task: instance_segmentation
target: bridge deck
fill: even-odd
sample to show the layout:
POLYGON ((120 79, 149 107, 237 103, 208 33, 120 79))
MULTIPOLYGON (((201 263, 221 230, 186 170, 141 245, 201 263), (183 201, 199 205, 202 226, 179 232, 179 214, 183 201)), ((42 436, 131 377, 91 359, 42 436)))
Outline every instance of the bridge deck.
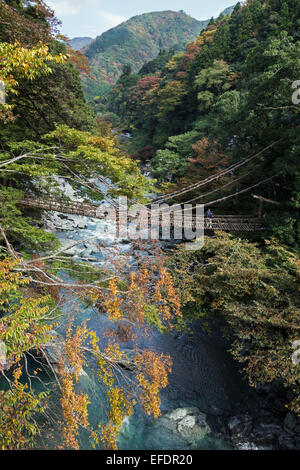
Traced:
MULTIPOLYGON (((72 215, 77 215, 101 219, 110 220, 110 215, 106 216, 102 208, 92 204, 83 202, 64 202, 51 199, 46 200, 27 197, 22 199, 19 203, 22 207, 27 207, 49 211, 54 211, 72 215)), ((222 215, 209 218, 197 221, 197 225, 200 229, 202 223, 204 230, 238 231, 255 231, 264 230, 261 219, 242 215, 222 215)), ((169 224, 175 228, 181 224, 181 218, 175 220, 171 211, 169 219, 167 213, 163 218, 159 220, 158 225, 162 227, 169 224)), ((196 228, 196 218, 190 214, 184 214, 185 227, 196 228)), ((154 226, 157 221, 151 220, 151 214, 146 216, 144 223, 147 224, 148 217, 148 224, 154 226)), ((114 220, 118 220, 120 215, 118 211, 114 220)), ((129 222, 133 218, 128 218, 129 222)))

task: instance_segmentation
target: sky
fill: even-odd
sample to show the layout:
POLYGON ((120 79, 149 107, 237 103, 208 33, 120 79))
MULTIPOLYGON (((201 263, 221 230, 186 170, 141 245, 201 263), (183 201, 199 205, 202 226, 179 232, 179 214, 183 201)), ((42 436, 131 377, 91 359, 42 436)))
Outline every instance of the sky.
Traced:
POLYGON ((62 22, 61 32, 70 38, 86 36, 95 37, 107 30, 136 15, 148 12, 168 10, 178 11, 182 9, 191 16, 199 20, 203 20, 213 17, 217 17, 221 11, 237 2, 237 0, 149 0, 55 0, 46 0, 46 2, 56 13, 56 15, 62 22))

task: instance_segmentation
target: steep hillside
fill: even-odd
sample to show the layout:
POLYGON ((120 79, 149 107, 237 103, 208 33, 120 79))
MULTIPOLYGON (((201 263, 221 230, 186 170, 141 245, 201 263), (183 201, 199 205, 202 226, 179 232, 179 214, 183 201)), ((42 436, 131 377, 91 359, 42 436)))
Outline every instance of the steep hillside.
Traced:
POLYGON ((185 45, 195 39, 203 28, 208 24, 208 21, 199 21, 189 16, 183 12, 164 11, 158 12, 148 13, 136 16, 99 36, 86 48, 85 53, 90 63, 92 72, 97 79, 98 83, 88 80, 84 80, 84 85, 85 91, 88 97, 92 97, 103 92, 108 89, 114 84, 121 74, 124 65, 130 65, 133 71, 138 71, 144 63, 156 57, 161 49, 169 49, 177 45, 183 49, 185 45))
MULTIPOLYGON (((268 206, 265 221, 268 226, 269 236, 277 235, 286 244, 300 244, 299 199, 299 110, 292 101, 292 95, 296 88, 300 74, 300 43, 299 39, 300 3, 293 0, 283 3, 279 0, 249 0, 247 4, 237 4, 231 16, 211 21, 194 42, 189 43, 185 51, 174 55, 162 52, 156 58, 142 67, 138 74, 124 71, 109 97, 107 109, 118 118, 121 127, 132 134, 131 146, 137 157, 145 161, 150 160, 154 177, 168 181, 180 187, 191 181, 197 181, 217 171, 221 167, 232 163, 247 155, 254 154, 280 138, 276 146, 262 159, 260 164, 256 161, 233 183, 225 179, 225 191, 228 195, 256 184, 268 177, 273 180, 257 188, 265 198, 276 202, 268 206), (280 204, 282 204, 281 220, 278 216, 280 204)), ((256 205, 255 198, 249 199, 247 192, 241 198, 224 202, 225 210, 232 211, 233 204, 238 204, 240 210, 254 212, 256 205)), ((191 197, 200 197, 198 188, 191 197)), ((298 103, 298 90, 293 99, 298 103)), ((210 190, 215 191, 213 184, 210 190)))
POLYGON ((89 37, 74 37, 70 42, 71 45, 74 50, 76 51, 88 46, 93 40, 93 38, 89 37))

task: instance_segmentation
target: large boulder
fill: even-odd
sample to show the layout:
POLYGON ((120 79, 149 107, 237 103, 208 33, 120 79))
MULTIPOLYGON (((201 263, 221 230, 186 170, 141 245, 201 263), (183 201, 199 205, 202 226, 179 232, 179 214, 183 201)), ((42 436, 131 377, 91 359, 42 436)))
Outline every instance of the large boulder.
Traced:
POLYGON ((12 360, 8 360, 6 354, 7 351, 4 342, 0 341, 0 369, 7 370, 11 367, 12 363, 12 360))
POLYGON ((196 407, 185 407, 183 408, 177 408, 166 413, 158 420, 158 424, 162 426, 178 436, 182 439, 191 443, 195 443, 201 440, 207 435, 211 433, 211 430, 207 422, 207 416, 196 407))
POLYGON ((182 419, 188 415, 191 415, 199 413, 199 409, 196 407, 187 407, 183 408, 178 408, 173 410, 169 412, 164 415, 165 417, 171 420, 177 421, 182 419))
POLYGON ((238 441, 234 442, 233 440, 234 448, 237 450, 260 450, 260 448, 254 443, 249 441, 240 442, 238 441))
POLYGON ((262 449, 270 449, 275 445, 278 438, 281 434, 283 430, 279 418, 277 419, 273 416, 269 414, 262 414, 256 417, 251 416, 246 413, 241 414, 230 417, 227 422, 227 426, 231 437, 231 440, 235 448, 242 450, 259 448, 262 449))
POLYGON ((188 438, 196 428, 197 423, 196 418, 194 415, 189 415, 187 416, 186 416, 178 422, 177 426, 177 430, 181 436, 188 438))

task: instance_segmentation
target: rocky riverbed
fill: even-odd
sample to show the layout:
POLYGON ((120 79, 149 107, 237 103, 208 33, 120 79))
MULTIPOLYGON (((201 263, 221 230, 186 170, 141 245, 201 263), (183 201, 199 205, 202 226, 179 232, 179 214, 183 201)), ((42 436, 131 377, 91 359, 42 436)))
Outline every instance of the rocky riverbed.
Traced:
POLYGON ((238 449, 286 449, 293 450, 300 449, 300 419, 286 409, 286 404, 290 398, 290 393, 285 390, 280 384, 268 384, 259 386, 256 390, 253 398, 247 403, 244 400, 235 407, 235 412, 227 416, 221 416, 217 421, 217 426, 220 426, 221 434, 227 434, 234 447, 238 449))

